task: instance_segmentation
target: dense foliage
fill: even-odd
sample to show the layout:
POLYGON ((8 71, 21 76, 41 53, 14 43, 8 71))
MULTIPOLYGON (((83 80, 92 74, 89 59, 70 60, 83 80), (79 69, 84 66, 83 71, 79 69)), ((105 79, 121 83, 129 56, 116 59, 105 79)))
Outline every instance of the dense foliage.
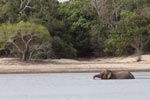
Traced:
POLYGON ((25 50, 25 46, 21 46, 23 41, 26 45, 27 39, 31 39, 31 35, 36 34, 35 38, 33 39, 32 46, 27 47, 30 48, 25 54, 21 53, 21 57, 23 60, 30 59, 31 54, 37 46, 42 44, 47 43, 45 47, 48 49, 41 49, 36 51, 35 55, 32 55, 35 58, 39 57, 42 58, 54 57, 59 58, 65 57, 66 58, 89 57, 115 56, 130 55, 135 53, 139 55, 150 52, 150 1, 148 0, 69 0, 68 2, 60 3, 56 0, 1 0, 0 3, 0 56, 14 56, 15 54, 19 54, 19 51, 18 47, 23 50, 25 50), (15 43, 14 47, 10 46, 11 43, 15 43), (26 39, 19 39, 19 37, 26 37, 26 39), (27 57, 23 58, 26 54, 27 57), (21 44, 15 44, 19 42, 21 44), (14 48, 18 49, 17 51, 14 48))

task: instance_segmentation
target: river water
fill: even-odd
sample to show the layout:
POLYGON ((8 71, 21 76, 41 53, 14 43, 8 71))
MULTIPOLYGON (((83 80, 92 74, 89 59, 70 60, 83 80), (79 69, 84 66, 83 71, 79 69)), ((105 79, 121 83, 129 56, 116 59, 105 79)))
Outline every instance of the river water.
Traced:
POLYGON ((76 73, 56 74, 0 74, 0 99, 3 100, 150 100, 150 73, 148 72, 143 72, 139 73, 132 73, 134 74, 136 79, 132 80, 102 80, 98 79, 94 80, 93 81, 92 76, 97 73, 76 73))

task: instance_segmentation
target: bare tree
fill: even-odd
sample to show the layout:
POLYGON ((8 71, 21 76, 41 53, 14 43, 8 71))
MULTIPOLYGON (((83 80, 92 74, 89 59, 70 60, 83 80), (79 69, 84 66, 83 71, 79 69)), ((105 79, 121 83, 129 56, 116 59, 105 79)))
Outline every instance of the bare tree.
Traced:
POLYGON ((90 0, 91 4, 91 5, 96 12, 98 17, 98 21, 106 25, 107 25, 108 28, 111 29, 116 26, 116 22, 119 20, 120 14, 121 9, 122 5, 121 1, 117 1, 117 0, 111 3, 110 4, 109 0, 90 0), (112 9, 109 9, 107 8, 109 4, 110 7, 112 7, 112 9))
POLYGON ((16 36, 11 39, 10 43, 11 43, 13 44, 15 48, 14 47, 13 51, 20 55, 22 60, 24 61, 28 61, 32 59, 30 58, 34 57, 32 56, 38 53, 43 51, 46 52, 45 49, 50 47, 49 42, 39 43, 37 42, 38 38, 38 35, 34 34, 35 33, 25 32, 18 32, 16 36))
POLYGON ((106 15, 106 11, 105 7, 106 9, 106 4, 108 0, 90 0, 90 2, 93 8, 95 9, 99 19, 104 18, 105 13, 106 15))
POLYGON ((112 9, 112 14, 115 20, 118 20, 119 15, 120 17, 121 6, 122 8, 122 3, 118 1, 112 3, 113 11, 112 9))

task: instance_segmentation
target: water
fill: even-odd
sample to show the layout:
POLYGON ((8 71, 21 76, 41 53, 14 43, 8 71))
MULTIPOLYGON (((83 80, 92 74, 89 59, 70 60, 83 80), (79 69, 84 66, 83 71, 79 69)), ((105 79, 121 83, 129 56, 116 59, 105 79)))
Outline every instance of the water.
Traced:
POLYGON ((143 99, 149 100, 150 98, 150 74, 149 72, 145 73, 141 73, 132 73, 135 75, 136 79, 132 80, 102 80, 98 79, 93 81, 92 76, 96 73, 78 73, 58 74, 1 74, 0 77, 0 96, 1 100, 145 100, 143 99))

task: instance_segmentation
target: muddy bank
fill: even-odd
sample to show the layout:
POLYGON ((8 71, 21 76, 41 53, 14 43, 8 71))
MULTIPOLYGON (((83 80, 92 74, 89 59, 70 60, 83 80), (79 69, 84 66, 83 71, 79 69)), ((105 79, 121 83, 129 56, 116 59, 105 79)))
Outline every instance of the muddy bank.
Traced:
POLYGON ((143 57, 141 62, 136 62, 136 58, 135 56, 125 57, 121 57, 105 58, 87 59, 74 60, 72 59, 50 59, 42 61, 34 61, 29 63, 25 62, 22 62, 17 59, 13 58, 0 58, 0 73, 68 73, 87 72, 98 72, 101 70, 107 69, 118 70, 126 70, 134 72, 137 71, 150 71, 150 55, 144 55, 141 57, 143 57))
POLYGON ((33 64, 25 65, 0 65, 0 73, 62 73, 66 72, 64 73, 82 72, 99 72, 99 71, 104 69, 121 70, 126 70, 134 72, 137 71, 150 71, 150 64, 109 64, 105 63, 107 64, 35 64, 31 65, 33 64))

